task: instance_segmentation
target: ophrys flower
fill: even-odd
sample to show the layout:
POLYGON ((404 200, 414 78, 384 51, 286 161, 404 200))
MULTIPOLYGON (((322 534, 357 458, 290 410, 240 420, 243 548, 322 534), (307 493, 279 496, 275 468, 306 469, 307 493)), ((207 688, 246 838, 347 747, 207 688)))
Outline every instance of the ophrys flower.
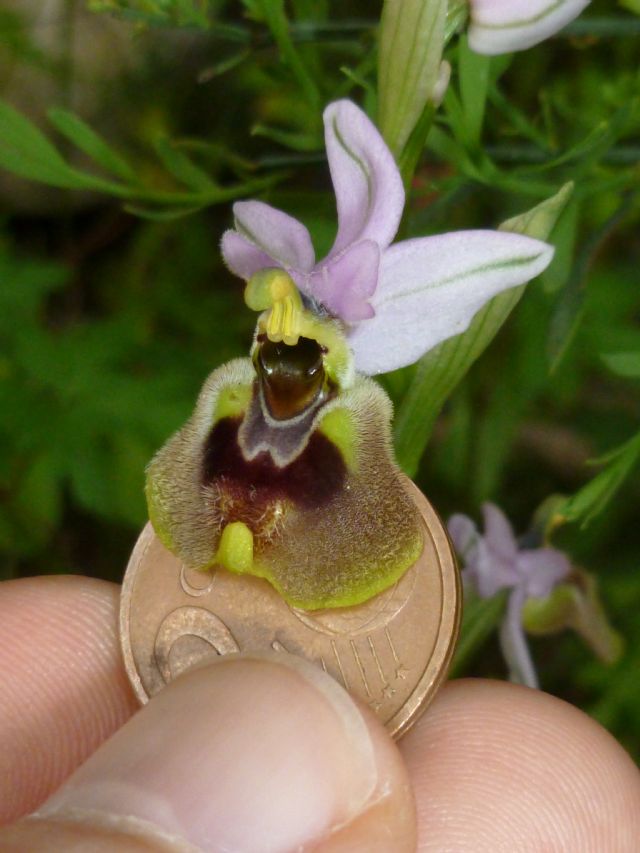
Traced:
POLYGON ((163 543, 188 565, 204 569, 217 565, 266 578, 291 604, 309 609, 356 604, 391 585, 415 562, 423 546, 423 527, 415 506, 403 488, 392 453, 391 404, 381 387, 365 376, 408 364, 441 341, 464 330, 477 310, 498 291, 523 283, 546 267, 553 252, 547 244, 518 235, 493 231, 468 231, 393 243, 404 206, 404 187, 392 156, 372 122, 350 101, 337 101, 324 111, 327 153, 337 201, 338 232, 328 257, 317 263, 308 230, 289 215, 257 201, 235 204, 236 229, 225 233, 221 246, 228 266, 247 281, 244 301, 259 314, 250 359, 239 359, 218 369, 207 379, 191 419, 158 453, 148 468, 147 490, 150 518, 163 543))

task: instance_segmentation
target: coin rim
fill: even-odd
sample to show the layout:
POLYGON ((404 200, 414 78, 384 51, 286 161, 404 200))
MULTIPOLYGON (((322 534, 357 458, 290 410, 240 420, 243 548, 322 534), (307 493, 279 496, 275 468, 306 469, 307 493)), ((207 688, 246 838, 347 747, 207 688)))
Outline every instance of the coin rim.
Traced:
POLYGON ((458 639, 462 612, 462 592, 460 576, 455 554, 444 524, 430 502, 417 486, 408 477, 402 476, 403 483, 414 501, 425 508, 425 528, 436 553, 440 574, 440 582, 442 599, 441 614, 434 648, 421 677, 412 693, 395 715, 386 722, 385 726, 394 739, 399 739, 414 725, 430 704, 447 675, 458 639))
MULTIPOLYGON (((394 739, 398 739, 414 725, 433 699, 440 685, 446 678, 458 638, 461 619, 461 584, 457 563, 445 526, 429 501, 413 482, 403 475, 403 484, 415 503, 424 506, 424 526, 437 556, 442 600, 441 611, 434 648, 421 676, 413 691, 403 705, 384 725, 394 739)), ((129 627, 131 602, 135 580, 134 566, 141 563, 156 535, 151 525, 147 524, 139 536, 130 556, 122 583, 119 619, 121 644, 125 668, 135 694, 141 704, 146 704, 150 698, 144 686, 135 663, 129 627)))

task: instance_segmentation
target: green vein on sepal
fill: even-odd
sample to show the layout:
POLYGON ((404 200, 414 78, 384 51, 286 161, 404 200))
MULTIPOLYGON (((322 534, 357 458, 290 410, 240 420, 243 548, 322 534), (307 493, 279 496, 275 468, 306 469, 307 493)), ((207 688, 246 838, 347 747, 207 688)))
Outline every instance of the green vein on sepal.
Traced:
MULTIPOLYGON (((412 381, 396 413, 394 433, 397 460, 403 470, 410 476, 414 475, 438 414, 443 404, 474 362, 490 343, 522 295, 525 284, 499 294, 475 315, 469 327, 463 334, 447 340, 429 352, 417 363, 412 381)), ((547 239, 572 195, 573 183, 567 183, 553 196, 530 210, 503 223, 499 229, 540 239, 547 239)))

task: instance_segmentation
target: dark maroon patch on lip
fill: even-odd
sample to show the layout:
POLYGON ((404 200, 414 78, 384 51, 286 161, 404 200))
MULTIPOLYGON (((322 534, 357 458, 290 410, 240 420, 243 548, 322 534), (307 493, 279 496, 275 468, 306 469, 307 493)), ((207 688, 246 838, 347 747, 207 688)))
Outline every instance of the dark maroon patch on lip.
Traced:
POLYGON ((312 509, 327 503, 342 487, 346 472, 345 465, 339 450, 323 435, 317 431, 312 434, 307 445, 298 458, 283 468, 277 467, 268 453, 263 451, 250 461, 244 460, 237 438, 240 420, 232 418, 224 418, 214 426, 205 444, 203 470, 203 485, 210 485, 221 479, 233 487, 234 492, 243 491, 252 504, 265 504, 275 499, 287 499, 306 509, 312 509))

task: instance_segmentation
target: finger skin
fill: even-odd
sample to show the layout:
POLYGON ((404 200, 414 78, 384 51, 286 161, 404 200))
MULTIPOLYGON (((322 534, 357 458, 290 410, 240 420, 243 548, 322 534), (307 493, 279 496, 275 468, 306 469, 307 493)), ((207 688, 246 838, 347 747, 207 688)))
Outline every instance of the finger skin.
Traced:
POLYGON ((0 696, 0 824, 15 819, 37 807, 80 764, 107 738, 127 720, 137 706, 123 670, 117 637, 118 586, 90 578, 53 576, 12 581, 0 584, 0 671, 4 680, 0 696))
POLYGON ((26 819, 0 830, 0 841, 3 853, 49 853, 53 850, 68 853, 113 853, 176 853, 176 847, 171 844, 165 844, 160 840, 139 836, 125 835, 113 829, 92 825, 86 825, 54 820, 32 820, 26 819))
POLYGON ((374 715, 362 711, 343 689, 318 667, 282 652, 263 656, 229 655, 185 673, 164 689, 110 739, 39 810, 37 819, 31 818, 0 834, 0 848, 30 849, 34 853, 51 849, 52 833, 65 832, 65 845, 75 822, 89 834, 85 849, 93 849, 90 834, 95 827, 97 843, 107 830, 123 838, 113 849, 128 849, 132 830, 164 845, 171 839, 174 849, 194 849, 218 853, 290 853, 295 850, 328 853, 365 850, 380 853, 412 853, 415 849, 415 805, 406 769, 393 742, 374 715))
POLYGON ((575 707, 540 691, 501 682, 466 679, 448 684, 413 730, 401 742, 400 747, 410 771, 418 805, 419 853, 450 851, 481 853, 563 851, 579 853, 633 853, 640 848, 640 773, 622 747, 604 729, 575 707))
MULTIPOLYGON (((420 851, 485 851, 517 850, 635 851, 640 833, 640 783, 637 769, 615 740, 580 711, 543 693, 502 683, 467 680, 446 685, 416 727, 400 743, 418 799, 420 851)), ((0 665, 6 676, 0 699, 0 809, 6 819, 36 807, 95 747, 126 720, 136 706, 120 664, 117 640, 117 587, 85 578, 54 578, 28 579, 0 585, 0 665)), ((41 832, 39 828, 21 826, 19 832, 41 832)), ((382 827, 386 826, 382 807, 377 816, 382 827)), ((336 852, 358 848, 335 846, 336 852)), ((340 844, 338 833, 331 842, 340 844)))

